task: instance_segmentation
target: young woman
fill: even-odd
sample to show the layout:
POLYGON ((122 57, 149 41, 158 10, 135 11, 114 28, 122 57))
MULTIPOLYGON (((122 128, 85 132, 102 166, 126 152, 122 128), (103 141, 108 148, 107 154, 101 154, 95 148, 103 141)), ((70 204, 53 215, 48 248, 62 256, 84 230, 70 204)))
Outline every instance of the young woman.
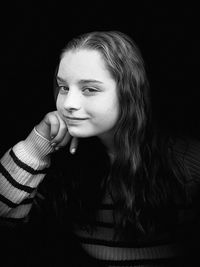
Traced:
MULTIPOLYGON (((94 32, 82 35, 69 42, 62 52, 55 78, 55 88, 56 110, 47 114, 26 139, 18 143, 5 154, 1 161, 0 185, 0 212, 3 221, 29 221, 33 218, 35 202, 40 204, 44 218, 58 221, 59 229, 72 229, 75 239, 87 255, 97 260, 92 265, 99 263, 108 266, 172 266, 175 259, 181 260, 180 247, 182 234, 197 222, 200 175, 200 145, 197 141, 185 142, 184 140, 165 135, 158 130, 152 116, 149 86, 141 53, 133 41, 126 35, 120 32, 111 31, 109 32, 94 32), (44 200, 35 201, 42 194, 44 200), (48 215, 54 210, 53 216, 48 215)), ((74 257, 75 266, 79 266, 74 257)))

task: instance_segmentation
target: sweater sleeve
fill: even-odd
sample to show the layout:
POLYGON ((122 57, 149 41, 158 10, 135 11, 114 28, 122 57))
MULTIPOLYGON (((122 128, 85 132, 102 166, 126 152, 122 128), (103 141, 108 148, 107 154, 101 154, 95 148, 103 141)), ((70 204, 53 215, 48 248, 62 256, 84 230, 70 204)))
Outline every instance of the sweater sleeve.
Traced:
POLYGON ((54 151, 50 144, 50 141, 40 135, 34 128, 28 137, 24 140, 18 143, 12 148, 7 151, 0 161, 0 216, 13 219, 21 219, 27 216, 32 206, 32 203, 37 190, 38 185, 39 185, 45 176, 47 170, 50 165, 50 158, 49 154, 54 151))

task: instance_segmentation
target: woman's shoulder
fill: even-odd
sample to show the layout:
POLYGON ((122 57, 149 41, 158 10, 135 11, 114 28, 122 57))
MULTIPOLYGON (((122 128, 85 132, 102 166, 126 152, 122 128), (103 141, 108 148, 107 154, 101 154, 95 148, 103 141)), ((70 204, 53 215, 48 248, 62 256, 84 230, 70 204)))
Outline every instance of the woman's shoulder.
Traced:
POLYGON ((199 140, 195 138, 191 137, 184 136, 180 137, 177 137, 173 138, 172 146, 174 154, 181 164, 190 170, 191 174, 194 176, 200 176, 200 138, 199 140))
POLYGON ((179 166, 182 170, 185 175, 186 184, 189 192, 194 196, 200 197, 200 140, 196 138, 192 137, 185 136, 179 137, 181 136, 173 138, 172 146, 173 154, 179 166))

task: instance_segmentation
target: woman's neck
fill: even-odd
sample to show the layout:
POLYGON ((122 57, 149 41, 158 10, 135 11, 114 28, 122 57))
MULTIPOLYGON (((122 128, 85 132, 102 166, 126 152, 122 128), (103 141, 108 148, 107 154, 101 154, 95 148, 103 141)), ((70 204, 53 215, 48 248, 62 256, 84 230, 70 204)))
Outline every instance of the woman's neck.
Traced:
POLYGON ((105 147, 108 155, 111 161, 112 162, 113 162, 115 155, 116 152, 115 151, 113 136, 109 135, 105 136, 106 135, 99 137, 100 140, 105 147))

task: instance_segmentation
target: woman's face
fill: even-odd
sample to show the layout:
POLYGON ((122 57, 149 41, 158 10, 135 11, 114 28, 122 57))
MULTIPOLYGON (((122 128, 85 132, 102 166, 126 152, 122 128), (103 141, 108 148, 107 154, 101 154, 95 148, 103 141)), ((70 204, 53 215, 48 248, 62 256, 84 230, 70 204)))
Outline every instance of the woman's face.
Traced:
POLYGON ((98 51, 94 50, 80 49, 82 50, 75 50, 65 52, 60 62, 57 77, 57 82, 60 89, 57 98, 57 110, 66 123, 71 136, 80 137, 86 137, 97 136, 104 140, 104 139, 113 137, 113 131, 119 116, 119 105, 117 93, 116 83, 108 71, 101 55, 98 51))

